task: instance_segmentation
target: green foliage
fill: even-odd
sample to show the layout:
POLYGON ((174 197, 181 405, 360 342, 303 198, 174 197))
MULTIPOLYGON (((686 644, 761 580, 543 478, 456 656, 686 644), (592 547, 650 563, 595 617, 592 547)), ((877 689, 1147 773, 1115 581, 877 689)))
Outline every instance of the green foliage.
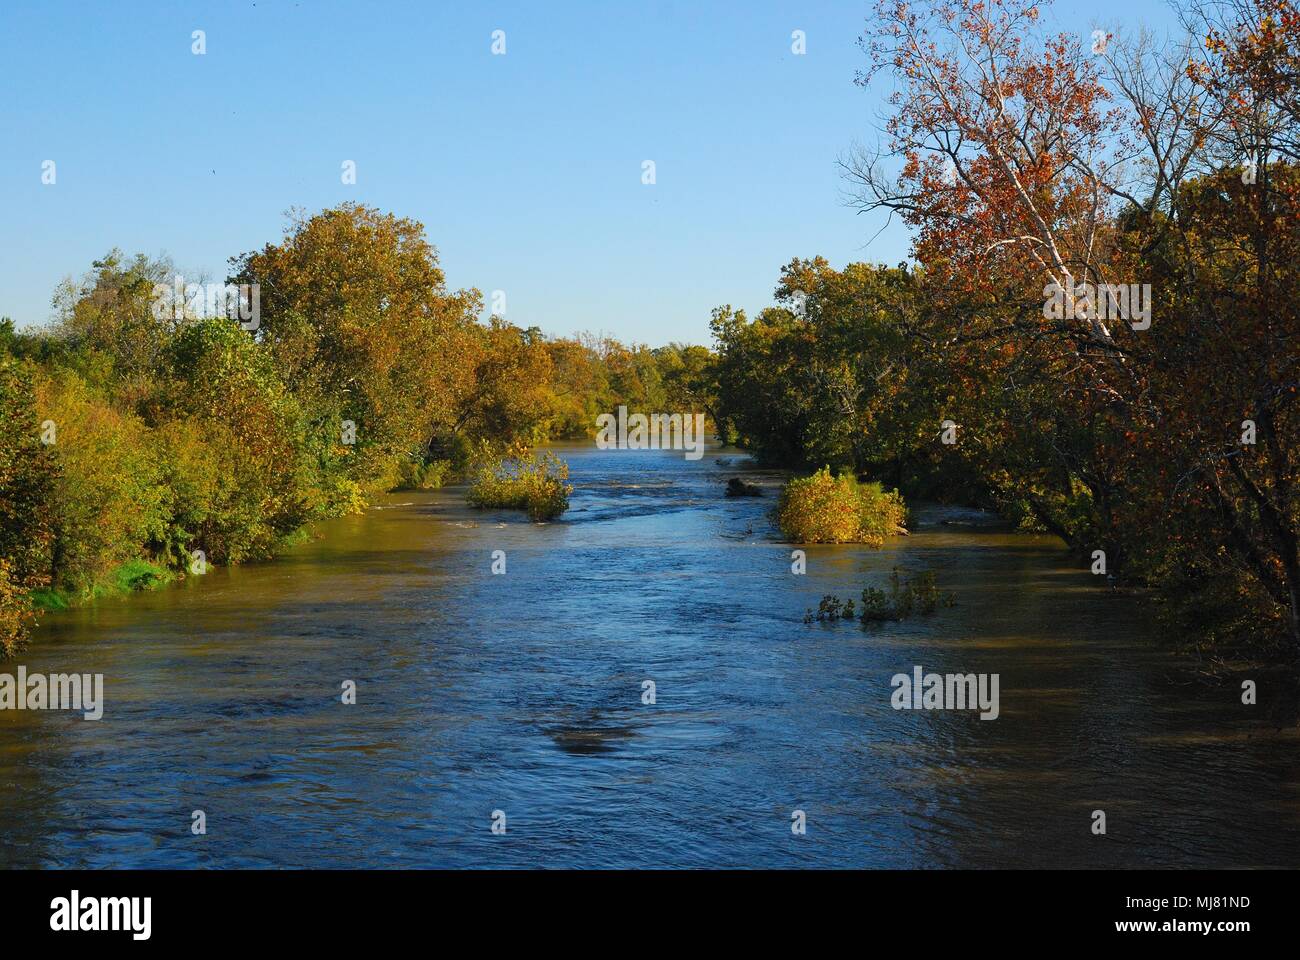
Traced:
POLYGON ((28 590, 15 580, 10 563, 7 559, 0 557, 0 661, 11 656, 25 644, 34 615, 28 590))
POLYGON ((51 511, 54 536, 48 573, 54 586, 87 595, 96 583, 113 569, 139 555, 143 544, 164 539, 167 524, 166 491, 160 481, 160 464, 147 427, 135 414, 122 411, 105 402, 77 375, 67 370, 58 378, 42 378, 36 390, 42 415, 54 424, 57 439, 49 446, 58 463, 51 511))
POLYGON ((893 268, 857 263, 836 271, 821 256, 811 260, 795 259, 783 268, 776 295, 779 306, 762 311, 752 323, 743 312, 720 306, 714 313, 711 325, 718 353, 714 371, 718 418, 762 461, 800 468, 823 464, 899 478, 914 459, 923 458, 927 430, 937 423, 936 405, 942 397, 930 390, 931 369, 906 333, 921 309, 920 275, 903 267, 893 268))
POLYGON ((569 507, 568 497, 573 488, 567 484, 569 466, 549 451, 539 454, 529 452, 526 448, 516 445, 502 453, 491 453, 487 448, 474 470, 467 496, 468 503, 478 509, 499 508, 525 510, 532 521, 541 522, 557 518, 569 507))
POLYGON ((66 279, 53 296, 57 319, 53 332, 71 352, 70 359, 82 376, 95 386, 113 384, 125 395, 134 396, 154 379, 176 321, 173 317, 155 317, 153 307, 156 286, 172 284, 177 271, 168 259, 151 259, 141 254, 129 260, 116 248, 92 264, 92 269, 78 281, 66 279))
POLYGON ((74 605, 74 599, 68 592, 49 587, 42 587, 30 591, 29 596, 33 610, 41 612, 66 610, 74 605))
MULTIPOLYGON (((954 601, 952 594, 942 595, 937 587, 935 575, 932 571, 924 571, 904 580, 900 579, 898 568, 893 568, 888 592, 872 587, 864 588, 860 597, 861 607, 859 619, 865 623, 903 620, 915 614, 931 616, 941 605, 952 606, 954 601)), ((805 623, 854 619, 855 607, 853 599, 841 601, 832 595, 826 595, 821 600, 816 615, 809 609, 804 618, 805 623)))
POLYGON ((158 565, 143 560, 135 559, 123 564, 112 572, 106 583, 97 586, 97 596, 114 595, 155 589, 172 581, 175 577, 171 572, 158 565))
POLYGON ((623 345, 606 337, 546 338, 536 327, 521 329, 496 318, 480 324, 478 291, 451 291, 420 223, 352 203, 309 216, 295 214, 283 239, 233 259, 231 283, 259 285, 259 327, 252 333, 227 317, 154 309, 178 273, 169 260, 109 251, 82 278, 65 280, 55 294, 56 320, 47 330, 20 334, 7 319, 0 321, 0 559, 5 562, 0 631, 6 650, 22 642, 33 612, 151 586, 188 571, 197 550, 212 564, 265 559, 302 538, 311 521, 364 510, 371 492, 392 488, 431 490, 468 471, 472 503, 519 509, 538 521, 560 516, 568 505, 567 467, 552 454, 533 455, 527 448, 554 436, 591 437, 597 415, 624 405, 648 411, 709 409, 712 387, 711 355, 704 347, 623 345), (58 433, 54 444, 40 442, 44 420, 58 433))
POLYGON ((826 466, 811 476, 792 479, 783 487, 776 509, 776 520, 784 536, 795 543, 863 543, 880 548, 886 537, 905 532, 903 528, 906 512, 902 497, 895 491, 884 491, 878 483, 861 483, 847 473, 834 478, 826 466))
POLYGON ((126 562, 115 568, 80 592, 67 589, 41 588, 31 591, 30 598, 32 605, 36 610, 47 611, 65 610, 79 603, 157 589, 174 581, 178 575, 175 571, 146 560, 135 559, 126 562))
POLYGON ((55 498, 58 466, 51 448, 42 442, 33 379, 36 370, 30 363, 13 360, 0 353, 0 558, 7 559, 9 581, 15 590, 43 586, 48 580, 50 556, 53 545, 52 506, 55 498))
POLYGON ((452 472, 452 462, 444 459, 425 463, 420 460, 406 460, 401 463, 398 483, 396 489, 403 490, 429 490, 441 488, 447 481, 452 472))
POLYGON ((13 354, 18 343, 18 336, 15 325, 12 319, 8 317, 0 317, 0 356, 13 354))
POLYGON ((222 563, 271 557, 282 537, 293 532, 328 506, 316 492, 318 477, 308 456, 307 425, 298 400, 284 386, 267 352, 232 320, 215 318, 190 323, 175 336, 170 353, 172 380, 167 403, 168 414, 181 416, 160 428, 167 453, 165 486, 171 494, 169 505, 175 525, 190 536, 190 549, 203 549, 210 561, 222 563))

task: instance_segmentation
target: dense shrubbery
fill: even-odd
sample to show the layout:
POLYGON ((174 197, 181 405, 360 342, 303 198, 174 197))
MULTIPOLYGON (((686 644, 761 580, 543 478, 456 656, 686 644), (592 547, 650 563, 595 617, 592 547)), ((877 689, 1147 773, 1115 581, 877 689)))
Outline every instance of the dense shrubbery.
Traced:
POLYGON ((10 563, 6 558, 0 558, 0 659, 12 655, 24 642, 33 614, 29 592, 14 580, 10 563))
POLYGON ((877 483, 861 483, 848 473, 833 478, 828 468, 824 467, 812 476, 792 479, 782 489, 775 513, 777 523, 786 539, 800 543, 864 543, 878 548, 887 537, 904 532, 905 506, 897 491, 886 491, 877 483))
POLYGON ((533 521, 541 522, 557 518, 569 507, 568 497, 573 488, 567 484, 568 466, 552 452, 535 453, 522 446, 516 445, 502 453, 485 452, 476 464, 470 480, 468 503, 477 508, 523 509, 533 521))
POLYGON ((397 490, 431 490, 441 488, 453 473, 453 463, 449 460, 440 460, 428 461, 408 459, 403 461, 399 467, 397 490))
MULTIPOLYGON (((33 616, 29 592, 49 584, 49 558, 55 536, 50 517, 60 470, 48 447, 40 439, 41 419, 36 416, 35 393, 31 385, 32 365, 17 362, 0 351, 0 659, 13 653, 24 641, 33 616)), ((12 326, 0 321, 0 346, 12 340, 12 326)))

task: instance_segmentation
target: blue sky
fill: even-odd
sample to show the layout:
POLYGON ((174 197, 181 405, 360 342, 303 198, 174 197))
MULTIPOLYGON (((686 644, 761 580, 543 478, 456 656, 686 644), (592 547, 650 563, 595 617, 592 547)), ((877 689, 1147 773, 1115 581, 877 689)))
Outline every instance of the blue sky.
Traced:
MULTIPOLYGON (((22 325, 45 322, 54 286, 111 248, 171 256, 187 276, 225 277, 226 258, 280 238, 291 205, 314 211, 351 199, 423 221, 452 286, 506 291, 508 320, 559 335, 587 329, 657 346, 671 340, 707 343, 709 311, 722 302, 755 311, 769 304, 780 266, 795 255, 896 263, 907 256, 907 234, 848 208, 835 160, 858 142, 871 142, 885 90, 859 88, 852 80, 865 61, 856 41, 872 8, 870 2, 685 2, 292 2, 4 2, 0 6, 0 310, 22 325), (506 31, 506 55, 491 55, 492 31, 506 31), (205 30, 207 54, 191 54, 191 32, 205 30), (357 163, 357 184, 340 183, 344 160, 357 163), (806 33, 807 54, 790 53, 795 28, 806 33), (641 184, 642 161, 656 162, 656 184, 641 184), (57 163, 57 183, 41 184, 41 164, 57 163)), ((1172 21, 1161 0, 1058 2, 1052 16, 1064 29, 1172 21)))

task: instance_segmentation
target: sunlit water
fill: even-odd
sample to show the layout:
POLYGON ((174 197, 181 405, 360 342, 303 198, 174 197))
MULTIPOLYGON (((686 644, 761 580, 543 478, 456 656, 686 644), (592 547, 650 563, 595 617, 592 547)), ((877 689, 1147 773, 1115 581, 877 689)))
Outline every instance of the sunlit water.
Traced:
POLYGON ((1141 618, 1137 600, 1107 592, 1050 538, 1015 535, 966 510, 920 509, 912 534, 884 548, 808 547, 808 575, 792 575, 790 554, 765 519, 779 478, 751 469, 739 452, 713 450, 694 463, 677 453, 610 451, 563 447, 577 489, 563 521, 546 525, 463 507, 463 490, 390 495, 364 515, 319 525, 317 539, 271 564, 219 570, 176 587, 46 618, 33 648, 0 671, 104 673, 107 705, 99 723, 65 713, 0 712, 0 865, 81 867, 760 866, 1293 866, 1300 862, 1300 773, 1294 717, 1262 683, 1259 707, 1242 706, 1237 686, 1203 684, 1141 618), (866 628, 854 623, 804 625, 803 612, 827 592, 856 597, 864 585, 884 586, 892 567, 933 570, 957 603, 929 617, 866 628), (1000 715, 892 710, 890 678, 918 664, 928 671, 1000 674, 1000 715), (764 499, 725 499, 724 479, 741 473, 765 486, 764 499), (1106 811, 1107 835, 1092 835, 1092 810, 1106 811), (357 705, 341 703, 342 681, 357 682, 357 705), (207 835, 191 834, 192 811, 206 812, 207 835), (791 833, 792 811, 806 811, 807 835, 791 833), (491 574, 492 551, 506 551, 506 575, 491 574), (653 680, 657 703, 642 704, 643 681, 653 680), (504 836, 490 830, 496 810, 506 815, 504 836))

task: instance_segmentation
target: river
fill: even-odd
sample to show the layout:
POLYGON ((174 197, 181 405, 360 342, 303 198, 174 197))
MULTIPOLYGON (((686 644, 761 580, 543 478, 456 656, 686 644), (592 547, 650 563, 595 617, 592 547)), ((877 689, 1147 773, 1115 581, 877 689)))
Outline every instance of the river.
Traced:
POLYGON ((751 468, 740 451, 712 448, 695 463, 678 453, 563 447, 576 489, 564 520, 545 525, 464 507, 462 489, 386 495, 366 514, 317 525, 315 538, 271 563, 217 570, 170 588, 45 617, 31 648, 0 671, 103 673, 106 697, 102 721, 64 712, 0 711, 0 867, 1011 867, 1292 866, 1300 862, 1300 769, 1294 713, 1279 708, 1261 678, 1260 706, 1243 706, 1238 686, 1200 682, 1189 660, 1173 656, 1135 598, 1107 591, 1051 538, 1013 533, 971 510, 919 507, 911 534, 878 550, 847 546, 807 547, 808 574, 798 576, 766 518, 780 477, 751 468), (956 602, 931 616, 874 626, 801 622, 825 592, 855 597, 865 585, 884 586, 892 568, 932 571, 956 602), (892 709, 892 675, 924 671, 999 674, 1000 714, 892 709), (724 480, 740 474, 765 487, 763 499, 725 499, 724 480), (1106 835, 1093 835, 1093 810, 1105 810, 1106 835), (495 550, 505 551, 505 574, 490 572, 495 550), (356 704, 342 703, 343 682, 356 683, 356 704), (206 834, 191 832, 196 810, 206 815, 206 834), (791 832, 796 809, 806 818, 806 833, 791 832))

